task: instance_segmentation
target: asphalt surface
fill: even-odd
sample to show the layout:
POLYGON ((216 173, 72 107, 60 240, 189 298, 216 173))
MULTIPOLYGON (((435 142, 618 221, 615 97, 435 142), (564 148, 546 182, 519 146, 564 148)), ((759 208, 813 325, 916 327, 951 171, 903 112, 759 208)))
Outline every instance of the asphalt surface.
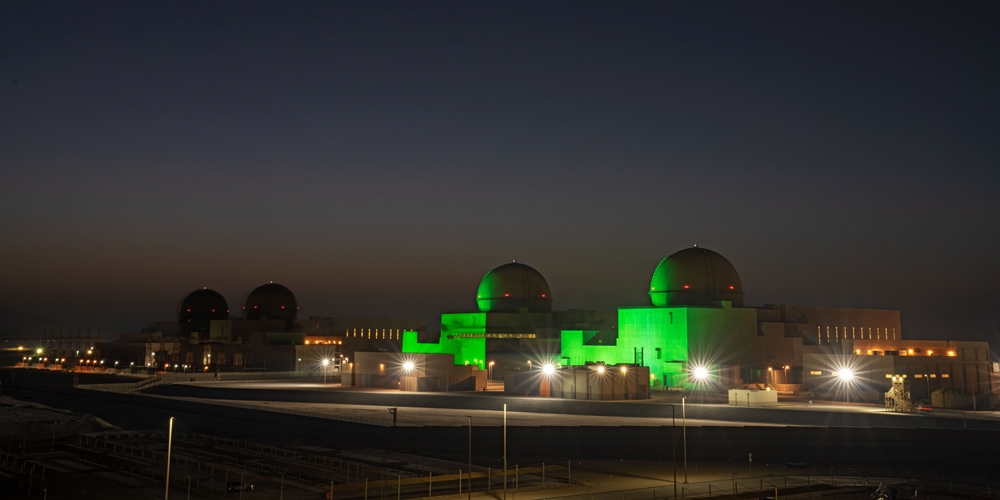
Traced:
POLYGON ((405 408, 397 417, 418 425, 465 425, 470 410, 475 410, 483 420, 475 425, 500 425, 494 412, 500 411, 507 403, 508 425, 593 425, 632 426, 669 425, 686 415, 691 426, 713 425, 833 427, 1000 430, 1000 411, 965 412, 950 410, 910 413, 887 412, 875 405, 795 402, 760 408, 734 407, 722 404, 685 404, 683 410, 679 401, 673 402, 656 399, 633 401, 592 401, 512 396, 501 393, 407 393, 391 390, 343 388, 336 384, 269 382, 204 382, 153 387, 146 394, 209 401, 225 401, 274 405, 279 408, 323 411, 379 420, 392 420, 386 409, 390 407, 405 408), (429 409, 458 411, 428 412, 429 409))

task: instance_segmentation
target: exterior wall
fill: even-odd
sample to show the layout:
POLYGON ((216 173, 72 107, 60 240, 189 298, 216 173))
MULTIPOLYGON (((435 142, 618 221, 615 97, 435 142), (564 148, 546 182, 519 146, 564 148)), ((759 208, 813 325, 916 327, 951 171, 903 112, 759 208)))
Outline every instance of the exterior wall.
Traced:
POLYGON ((729 399, 729 406, 736 406, 759 407, 773 406, 777 406, 777 391, 771 390, 737 389, 731 389, 728 391, 729 399))
POLYGON ((837 343, 846 340, 874 339, 879 340, 902 340, 902 335, 899 311, 895 310, 787 306, 788 314, 799 321, 798 326, 804 328, 810 341, 820 345, 837 343))
POLYGON ((701 365, 717 370, 722 365, 744 364, 748 366, 764 367, 764 360, 757 337, 756 314, 754 309, 726 307, 719 308, 701 307, 648 307, 619 309, 618 337, 613 345, 596 344, 587 339, 592 332, 579 330, 563 331, 562 358, 566 364, 579 365, 587 362, 612 364, 627 363, 649 367, 654 386, 682 387, 688 384, 688 371, 692 366, 701 365))
POLYGON ((347 364, 341 378, 342 386, 376 387, 414 391, 479 390, 486 388, 485 373, 476 366, 455 365, 453 356, 446 354, 413 354, 357 352, 353 361, 347 364), (414 363, 414 369, 407 371, 403 366, 408 361, 414 363))
POLYGON ((851 394, 866 399, 872 394, 876 397, 890 388, 892 375, 904 376, 909 383, 912 396, 915 400, 930 401, 930 394, 939 389, 957 389, 976 394, 987 394, 994 391, 991 373, 992 366, 987 342, 921 341, 870 341, 866 339, 846 342, 834 349, 824 346, 813 346, 804 357, 804 383, 807 388, 820 392, 837 392, 845 398, 843 384, 835 375, 836 371, 845 367, 853 370, 857 377, 850 385, 851 394))
POLYGON ((403 332, 402 352, 409 354, 451 354, 455 362, 464 366, 469 365, 477 366, 483 371, 486 367, 486 339, 480 334, 474 333, 477 328, 462 326, 469 322, 470 318, 455 317, 461 315, 447 315, 450 322, 448 330, 443 323, 441 337, 438 342, 419 342, 417 332, 403 332), (446 334, 446 331, 455 332, 446 334))
POLYGON ((564 367, 547 376, 540 371, 510 374, 505 382, 505 393, 513 395, 527 395, 558 398, 589 400, 615 400, 648 399, 650 387, 649 383, 650 375, 648 367, 626 366, 624 373, 619 366, 606 365, 605 373, 599 373, 594 365, 564 367))

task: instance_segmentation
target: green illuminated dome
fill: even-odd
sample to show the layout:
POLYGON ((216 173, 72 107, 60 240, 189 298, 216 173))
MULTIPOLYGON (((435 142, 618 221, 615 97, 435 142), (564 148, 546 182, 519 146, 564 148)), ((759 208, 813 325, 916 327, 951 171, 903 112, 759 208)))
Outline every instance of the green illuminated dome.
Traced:
POLYGON ((487 273, 481 282, 477 294, 477 301, 479 309, 484 312, 514 311, 525 308, 530 312, 551 312, 551 306, 552 302, 550 289, 544 277, 532 267, 520 263, 512 262, 498 267, 487 273))
POLYGON ((741 281, 735 267, 723 256, 713 251, 698 247, 692 247, 677 252, 662 260, 654 271, 650 286, 649 295, 654 306, 717 306, 722 301, 730 301, 734 307, 742 307, 744 293, 741 281))

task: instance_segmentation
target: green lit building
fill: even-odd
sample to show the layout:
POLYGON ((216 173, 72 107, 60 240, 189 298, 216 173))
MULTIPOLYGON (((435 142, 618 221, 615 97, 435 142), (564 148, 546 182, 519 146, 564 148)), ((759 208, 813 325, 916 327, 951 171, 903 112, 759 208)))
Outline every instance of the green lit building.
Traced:
POLYGON ((896 339, 900 328, 898 311, 882 310, 805 307, 769 304, 758 307, 744 307, 744 288, 736 268, 719 253, 695 246, 669 255, 656 266, 649 285, 650 305, 621 307, 616 311, 552 310, 552 295, 547 282, 537 270, 520 263, 507 263, 485 274, 476 296, 479 312, 442 314, 440 340, 436 343, 418 343, 415 335, 404 334, 402 349, 408 353, 447 353, 455 355, 456 364, 476 364, 490 372, 490 379, 503 379, 506 372, 535 369, 539 363, 551 362, 566 365, 626 364, 649 367, 652 387, 680 388, 692 384, 691 374, 698 366, 709 370, 709 379, 722 386, 756 383, 776 385, 803 383, 803 352, 848 340, 848 324, 854 332, 877 331, 896 339), (831 328, 837 333, 835 339, 823 334, 831 328))

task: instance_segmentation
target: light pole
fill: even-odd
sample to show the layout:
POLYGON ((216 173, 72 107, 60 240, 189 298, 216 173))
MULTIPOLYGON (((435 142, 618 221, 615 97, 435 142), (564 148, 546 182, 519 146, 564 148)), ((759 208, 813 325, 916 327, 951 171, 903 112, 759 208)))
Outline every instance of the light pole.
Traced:
POLYGON ((488 366, 488 380, 492 380, 492 374, 494 363, 494 361, 489 361, 488 366))
POLYGON ((675 405, 671 403, 672 415, 672 451, 673 473, 674 500, 677 498, 677 486, 676 447, 676 424, 675 405))
POLYGON ((625 399, 628 399, 628 395, 629 393, 627 385, 628 375, 628 370, 626 365, 621 365, 620 371, 623 377, 623 387, 624 395, 625 399))
POLYGON ((688 484, 687 469, 686 441, 686 397, 682 397, 682 419, 683 441, 683 449, 684 471, 684 484, 688 484))
POLYGON ((170 466, 172 447, 172 432, 174 420, 174 417, 170 417, 169 421, 168 434, 168 450, 166 464, 165 483, 165 500, 169 500, 170 471, 170 466))
MULTIPOLYGON (((503 497, 506 500, 507 476, 507 404, 504 402, 503 409, 503 456, 504 474, 503 497)), ((491 367, 494 362, 490 362, 491 367)))
POLYGON ((329 364, 329 359, 323 359, 322 361, 324 380, 323 384, 326 385, 327 381, 327 368, 329 364))
POLYGON ((846 402, 849 403, 849 399, 850 383, 854 378, 854 372, 847 368, 841 368, 837 373, 845 390, 845 394, 846 402))
POLYGON ((783 384, 788 384, 787 374, 790 367, 789 365, 784 365, 783 367, 784 373, 783 380, 783 384))
POLYGON ((472 451, 472 415, 468 416, 469 422, 469 428, 468 435, 469 433, 468 444, 468 470, 469 474, 468 491, 468 499, 471 500, 471 496, 472 484, 471 479, 472 451))

